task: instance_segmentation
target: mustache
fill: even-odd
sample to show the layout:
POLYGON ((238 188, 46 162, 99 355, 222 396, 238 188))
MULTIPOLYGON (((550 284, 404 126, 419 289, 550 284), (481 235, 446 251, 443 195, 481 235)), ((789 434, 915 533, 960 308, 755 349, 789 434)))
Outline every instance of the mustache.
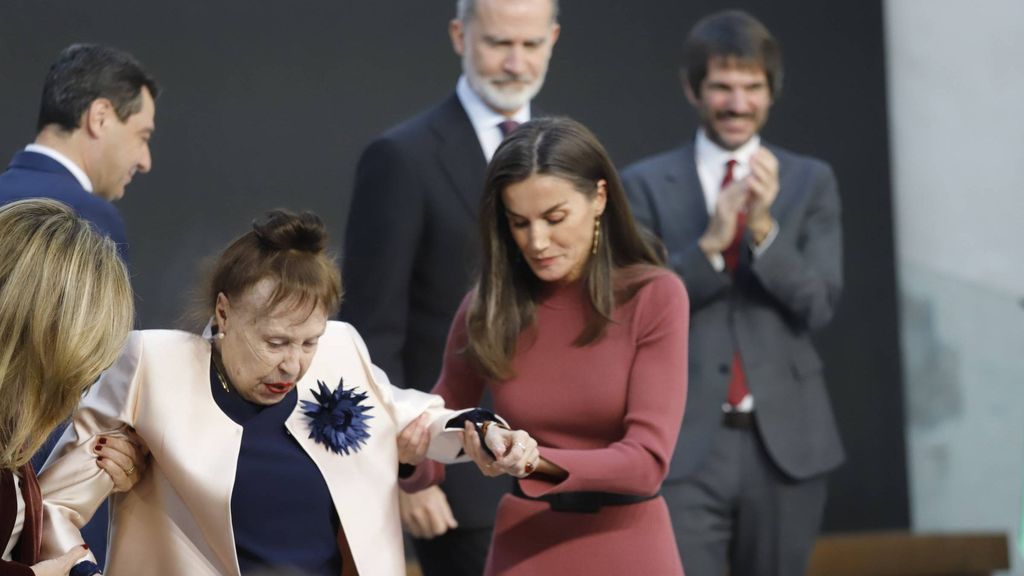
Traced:
POLYGON ((506 74, 502 75, 489 76, 488 79, 492 84, 500 85, 517 82, 520 83, 530 83, 534 81, 534 77, 527 75, 506 74))
POLYGON ((715 114, 715 118, 719 120, 738 119, 747 119, 754 120, 754 113, 740 113, 732 111, 723 111, 715 114))

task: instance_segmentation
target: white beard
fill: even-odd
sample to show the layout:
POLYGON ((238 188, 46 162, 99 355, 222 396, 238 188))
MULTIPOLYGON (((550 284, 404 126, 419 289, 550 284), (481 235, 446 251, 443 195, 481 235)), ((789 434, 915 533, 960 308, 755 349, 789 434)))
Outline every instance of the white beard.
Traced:
POLYGON ((516 80, 523 81, 528 79, 523 77, 515 78, 506 75, 496 76, 483 76, 478 73, 472 55, 472 49, 466 49, 463 54, 462 65, 464 73, 470 86, 474 91, 487 105, 496 110, 504 112, 515 112, 525 106, 540 92, 545 79, 546 71, 539 76, 530 80, 523 86, 514 88, 506 87, 500 85, 502 81, 516 80))

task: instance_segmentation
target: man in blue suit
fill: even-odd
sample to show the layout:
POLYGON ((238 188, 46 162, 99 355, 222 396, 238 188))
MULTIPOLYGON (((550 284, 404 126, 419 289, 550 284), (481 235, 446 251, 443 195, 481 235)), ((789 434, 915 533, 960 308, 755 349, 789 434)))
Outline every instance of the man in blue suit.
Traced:
MULTIPOLYGON (((159 91, 156 82, 130 54, 103 45, 76 44, 64 49, 48 72, 44 85, 35 141, 14 156, 7 170, 0 175, 0 205, 27 198, 51 198, 65 203, 114 241, 126 263, 128 245, 123 221, 111 201, 122 198, 126 186, 137 172, 147 173, 153 166, 148 143, 154 131, 155 100, 159 91)), ((102 566, 106 546, 107 512, 104 505, 82 532, 102 566)), ((39 471, 65 427, 59 426, 32 459, 34 467, 39 471)))
POLYGON ((44 86, 35 142, 16 154, 7 170, 0 177, 0 205, 25 198, 46 197, 64 202, 117 243, 123 257, 127 257, 127 240, 123 222, 117 210, 110 202, 122 198, 126 186, 137 172, 149 172, 152 164, 148 143, 154 131, 155 100, 159 91, 156 82, 131 55, 110 47, 86 44, 75 44, 63 50, 48 72, 44 86))

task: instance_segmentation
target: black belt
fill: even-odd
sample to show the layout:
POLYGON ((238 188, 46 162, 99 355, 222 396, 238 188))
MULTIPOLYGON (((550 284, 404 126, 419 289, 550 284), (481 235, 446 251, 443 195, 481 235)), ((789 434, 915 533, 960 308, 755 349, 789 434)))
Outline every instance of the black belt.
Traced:
POLYGON ((751 429, 755 427, 754 418, 754 412, 727 411, 723 413, 723 426, 730 428, 751 429))
POLYGON ((614 493, 585 491, 560 493, 538 497, 532 497, 524 494, 516 481, 513 487, 512 494, 517 497, 531 500, 547 502, 553 511, 584 513, 598 513, 603 506, 616 505, 629 505, 644 502, 660 496, 660 490, 652 495, 640 496, 614 493))

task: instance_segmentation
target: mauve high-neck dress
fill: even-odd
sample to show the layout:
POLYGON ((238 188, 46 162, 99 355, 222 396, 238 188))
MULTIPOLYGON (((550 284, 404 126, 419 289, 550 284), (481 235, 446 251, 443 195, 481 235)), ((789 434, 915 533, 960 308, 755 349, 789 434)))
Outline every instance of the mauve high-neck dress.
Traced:
MULTIPOLYGON (((654 495, 665 477, 681 425, 687 390, 688 297, 681 281, 668 270, 648 267, 630 269, 628 276, 644 284, 631 299, 617 306, 603 339, 583 347, 572 345, 586 323, 588 305, 580 283, 547 288, 538 302, 534 326, 520 336, 512 366, 516 376, 503 382, 485 382, 459 352, 467 346, 466 318, 469 296, 464 300, 454 320, 447 344, 443 371, 434 392, 444 397, 449 407, 476 406, 486 385, 493 395, 495 409, 514 428, 526 429, 539 443, 541 456, 569 472, 560 482, 537 474, 518 482, 523 494, 533 497, 566 492, 591 491, 636 495, 654 495)), ((666 505, 660 496, 635 504, 605 506, 597 513, 552 511, 548 503, 507 494, 500 503, 486 571, 487 576, 541 576, 637 574, 670 576, 683 574, 666 505)))

